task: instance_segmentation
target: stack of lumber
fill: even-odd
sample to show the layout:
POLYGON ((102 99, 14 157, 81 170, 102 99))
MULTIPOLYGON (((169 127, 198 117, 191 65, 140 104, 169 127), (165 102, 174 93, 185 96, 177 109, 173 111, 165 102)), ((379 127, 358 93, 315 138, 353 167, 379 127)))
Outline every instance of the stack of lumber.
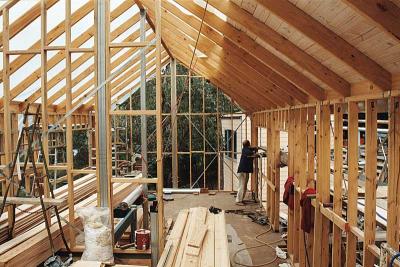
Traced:
MULTIPOLYGON (((43 222, 43 215, 41 211, 41 207, 38 205, 34 205, 24 204, 18 206, 16 210, 16 219, 14 229, 15 237, 25 232, 43 222)), ((74 203, 77 203, 86 198, 92 195, 96 192, 96 178, 94 174, 90 174, 74 181, 74 203)), ((7 240, 8 225, 7 218, 8 213, 4 213, 0 218, 0 244, 7 240)), ((68 198, 68 187, 69 186, 65 185, 54 190, 55 198, 58 199, 62 199, 66 200, 68 198)), ((59 212, 63 211, 69 207, 65 200, 64 205, 58 206, 59 212)))
MULTIPOLYGON (((42 222, 29 230, 17 236, 11 240, 5 243, 0 245, 0 267, 10 266, 26 266, 24 267, 36 266, 43 262, 52 255, 50 248, 47 234, 42 217, 42 222)), ((113 203, 116 205, 124 200, 136 187, 136 185, 125 183, 113 183, 113 203)), ((63 248, 63 245, 59 230, 55 216, 52 216, 50 229, 53 239, 54 245, 56 250, 63 248)), ((97 206, 97 194, 95 193, 87 196, 74 203, 74 209, 76 210, 83 207, 93 206, 97 206)), ((68 221, 68 209, 64 209, 59 215, 68 221)), ((68 225, 62 222, 64 232, 66 236, 67 240, 69 240, 68 232, 68 225)), ((81 223, 75 212, 75 225, 81 228, 81 223)))
POLYGON ((230 267, 229 253, 224 212, 217 214, 210 213, 206 208, 198 207, 180 211, 160 259, 157 267, 194 267, 198 266, 205 267, 230 267))

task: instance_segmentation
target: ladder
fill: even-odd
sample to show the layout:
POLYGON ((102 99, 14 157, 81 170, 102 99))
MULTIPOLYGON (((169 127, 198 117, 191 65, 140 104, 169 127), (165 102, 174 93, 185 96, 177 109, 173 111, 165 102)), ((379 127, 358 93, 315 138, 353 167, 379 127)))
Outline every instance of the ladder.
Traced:
POLYGON ((51 250, 53 255, 52 258, 56 258, 54 245, 50 229, 50 221, 48 209, 54 208, 54 212, 56 216, 58 225, 62 239, 66 249, 70 255, 70 250, 64 234, 58 209, 56 200, 54 194, 53 189, 50 185, 49 169, 48 168, 42 141, 42 133, 40 127, 40 121, 41 117, 40 110, 40 104, 37 108, 36 113, 29 113, 29 103, 25 111, 23 119, 23 126, 18 139, 16 150, 14 154, 13 161, 8 165, 9 169, 7 180, 8 182, 0 207, 0 217, 6 206, 11 204, 12 212, 10 212, 12 224, 9 226, 8 239, 12 239, 15 225, 15 210, 17 205, 23 203, 27 203, 40 205, 43 216, 51 250), (15 179, 14 172, 17 164, 19 164, 19 157, 24 157, 24 162, 20 168, 21 180, 15 179), (42 156, 43 166, 42 174, 39 172, 35 158, 35 154, 38 150, 42 156), (31 171, 33 174, 33 179, 31 188, 28 193, 24 187, 26 177, 31 171), (45 185, 50 194, 50 198, 45 198, 45 185), (33 120, 32 124, 27 126, 29 116, 33 116, 33 120), (17 197, 8 197, 9 194, 13 196, 15 191, 17 197), (28 162, 32 166, 32 170, 28 168, 28 162))

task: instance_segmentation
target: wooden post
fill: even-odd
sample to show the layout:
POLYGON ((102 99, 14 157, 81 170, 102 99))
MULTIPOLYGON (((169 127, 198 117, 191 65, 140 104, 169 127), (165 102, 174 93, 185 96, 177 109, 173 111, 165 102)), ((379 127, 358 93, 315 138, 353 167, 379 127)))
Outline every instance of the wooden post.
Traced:
MULTIPOLYGON (((288 110, 288 149, 288 176, 293 178, 294 174, 294 159, 295 153, 294 144, 294 122, 295 124, 294 117, 294 110, 288 110)), ((294 251, 294 216, 294 211, 288 208, 288 230, 287 228, 288 235, 287 240, 288 238, 288 250, 289 254, 293 255, 294 251)))
POLYGON ((159 240, 158 255, 160 257, 163 251, 164 247, 164 215, 163 192, 163 157, 162 153, 163 149, 163 143, 162 136, 163 138, 162 119, 162 99, 161 76, 161 10, 161 0, 155 0, 155 23, 156 45, 156 118, 157 156, 157 199, 159 204, 158 207, 158 236, 159 240))
MULTIPOLYGON (((300 189, 299 193, 296 189, 298 196, 296 204, 300 207, 300 217, 299 215, 300 220, 299 224, 301 224, 302 213, 302 209, 300 206, 300 201, 303 190, 305 190, 307 186, 306 168, 305 167, 307 164, 307 130, 306 126, 307 122, 307 109, 302 107, 299 111, 299 124, 298 128, 299 132, 298 137, 298 151, 297 158, 299 171, 298 169, 298 185, 300 189)), ((299 226, 299 262, 300 266, 307 266, 306 260, 305 247, 304 231, 299 226)))
POLYGON ((400 159, 400 97, 391 97, 389 100, 389 131, 388 150, 389 154, 388 187, 388 198, 387 239, 388 245, 395 249, 398 247, 399 241, 399 235, 400 217, 399 210, 400 202, 399 198, 400 186, 400 167, 399 163, 400 159))
POLYGON ((329 105, 317 104, 317 125, 318 129, 317 142, 317 169, 318 173, 317 178, 317 185, 318 193, 315 212, 314 243, 313 262, 313 266, 329 266, 329 238, 330 222, 320 211, 320 203, 330 203, 330 109, 329 105))
MULTIPOLYGON (((307 187, 315 188, 315 107, 308 107, 307 110, 307 187)), ((310 233, 306 235, 307 239, 306 241, 308 256, 311 265, 312 264, 313 254, 314 231, 314 227, 310 233)))
POLYGON ((177 140, 178 136, 177 127, 177 111, 176 78, 176 60, 172 58, 170 63, 171 69, 171 128, 171 139, 172 143, 171 147, 172 157, 172 184, 173 188, 178 188, 179 184, 178 177, 178 155, 177 153, 178 149, 177 140))
POLYGON ((300 262, 300 256, 302 257, 304 253, 302 255, 301 253, 303 246, 300 242, 300 224, 301 220, 300 213, 301 212, 300 207, 300 195, 297 189, 300 185, 299 183, 300 177, 300 170, 302 167, 300 164, 300 142, 301 136, 300 138, 301 133, 300 124, 300 116, 301 110, 297 108, 294 112, 294 119, 293 117, 294 122, 293 129, 294 133, 293 137, 294 151, 294 157, 293 161, 294 167, 294 182, 295 186, 294 195, 294 214, 293 237, 293 262, 300 262))
MULTIPOLYGON (((47 131, 48 129, 48 116, 47 87, 47 52, 44 48, 47 44, 47 15, 46 2, 43 0, 41 0, 41 38, 40 42, 41 56, 41 90, 40 88, 41 96, 41 118, 42 132, 47 131)), ((43 135, 42 143, 44 154, 45 155, 41 155, 46 159, 47 164, 50 164, 49 158, 48 133, 43 135)), ((44 179, 44 194, 47 199, 50 195, 50 190, 49 186, 48 179, 44 179)), ((51 216, 50 212, 48 210, 47 215, 47 219, 50 220, 51 216)), ((55 149, 55 153, 57 153, 57 149, 55 149)), ((54 177, 55 182, 57 177, 54 177)))
MULTIPOLYGON (((333 210, 337 215, 342 216, 342 193, 343 171, 343 104, 335 104, 334 107, 334 180, 333 203, 333 210)), ((334 224, 333 227, 332 254, 332 265, 335 267, 342 267, 341 256, 341 247, 342 231, 338 226, 334 224)))
MULTIPOLYGON (((357 227, 357 209, 358 187, 358 114, 359 110, 357 102, 348 102, 348 145, 347 149, 348 159, 348 190, 347 213, 347 220, 351 228, 352 227, 357 227)), ((351 232, 347 233, 346 260, 346 267, 352 267, 356 266, 356 253, 357 237, 351 232)))
POLYGON ((364 236, 363 259, 363 266, 373 266, 375 262, 375 257, 369 249, 369 245, 373 245, 375 242, 376 220, 376 194, 377 172, 377 100, 368 100, 365 102, 366 112, 366 132, 365 155, 365 202, 364 225, 364 236))
MULTIPOLYGON (((74 199, 73 176, 73 143, 72 120, 72 116, 68 116, 66 120, 66 143, 67 165, 68 198, 69 222, 71 225, 69 228, 70 246, 73 248, 75 245, 75 233, 73 228, 75 220, 74 211, 74 199)), ((66 16, 65 17, 65 32, 66 44, 65 48, 66 66, 65 72, 66 82, 66 111, 67 113, 71 110, 72 106, 72 101, 71 60, 71 54, 70 50, 71 40, 71 23, 70 19, 71 15, 71 0, 66 0, 65 3, 66 16)))
MULTIPOLYGON (((5 8, 3 11, 3 41, 3 85, 4 111, 3 115, 4 127, 4 149, 6 169, 5 175, 10 175, 10 170, 8 164, 10 164, 12 160, 12 144, 11 113, 10 104, 11 100, 10 91, 10 57, 8 53, 9 49, 9 9, 5 8)), ((11 206, 8 209, 8 225, 10 225, 14 222, 12 221, 14 211, 11 206)), ((8 192, 9 196, 12 196, 14 193, 13 184, 8 192)), ((6 187, 10 183, 7 179, 6 181, 6 187)), ((3 195, 4 193, 5 187, 2 185, 3 195)), ((13 233, 10 234, 13 236, 13 233)))
POLYGON ((279 232, 279 228, 280 196, 280 142, 280 131, 276 124, 277 122, 276 113, 274 114, 273 133, 273 149, 274 153, 273 160, 273 170, 274 168, 273 177, 273 185, 275 186, 275 190, 273 192, 273 197, 272 224, 274 231, 279 232))

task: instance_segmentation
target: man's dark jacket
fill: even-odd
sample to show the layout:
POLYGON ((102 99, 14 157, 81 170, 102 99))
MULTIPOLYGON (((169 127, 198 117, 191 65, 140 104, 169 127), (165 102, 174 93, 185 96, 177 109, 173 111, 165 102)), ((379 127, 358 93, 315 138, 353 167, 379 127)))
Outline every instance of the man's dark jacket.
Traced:
POLYGON ((253 161, 256 148, 247 147, 243 147, 239 165, 238 168, 238 173, 253 173, 253 161))

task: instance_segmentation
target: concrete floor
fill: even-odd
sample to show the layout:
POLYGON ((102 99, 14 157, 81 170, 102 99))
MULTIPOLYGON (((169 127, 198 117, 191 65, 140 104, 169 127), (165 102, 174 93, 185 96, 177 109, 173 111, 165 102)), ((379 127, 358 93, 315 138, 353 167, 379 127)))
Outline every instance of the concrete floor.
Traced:
MULTIPOLYGON (((172 195, 174 201, 165 202, 165 218, 172 218, 175 220, 180 210, 200 206, 208 208, 212 206, 226 210, 231 209, 242 209, 252 211, 259 209, 258 204, 251 203, 245 206, 240 206, 236 205, 234 196, 226 192, 219 192, 213 196, 206 194, 195 195, 191 194, 176 194, 172 195)), ((232 235, 237 235, 245 245, 240 245, 239 248, 260 245, 261 244, 254 240, 255 236, 268 230, 268 227, 259 225, 253 222, 247 216, 228 213, 226 216, 226 223, 231 225, 234 230, 232 235)), ((238 254, 242 256, 238 260, 242 263, 246 263, 246 257, 250 256, 253 265, 255 265, 271 261, 275 258, 275 250, 265 246, 258 248, 249 250, 248 252, 242 252, 238 254)), ((276 241, 280 239, 280 234, 278 233, 271 232, 259 238, 266 242, 276 241)), ((234 241, 230 244, 231 256, 238 248, 238 246, 232 244, 236 242, 234 241)), ((264 266, 277 266, 284 261, 280 260, 276 260, 274 263, 264 266)), ((242 266, 238 265, 232 264, 232 266, 242 266)), ((281 242, 277 244, 284 244, 281 242)), ((228 230, 228 235, 230 234, 228 230)))

